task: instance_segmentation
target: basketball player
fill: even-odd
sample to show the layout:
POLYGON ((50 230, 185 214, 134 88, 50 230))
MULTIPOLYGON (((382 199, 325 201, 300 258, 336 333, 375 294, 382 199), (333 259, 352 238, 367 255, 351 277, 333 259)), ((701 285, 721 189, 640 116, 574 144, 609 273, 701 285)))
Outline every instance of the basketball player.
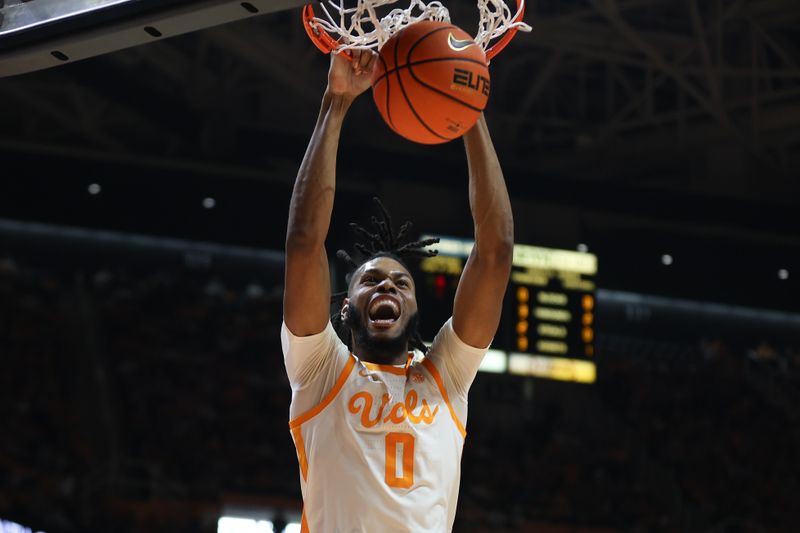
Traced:
POLYGON ((290 429, 297 449, 304 502, 302 530, 317 533, 448 533, 453 527, 460 479, 460 465, 467 415, 467 392, 497 328, 511 266, 513 243, 513 225, 510 203, 501 170, 483 117, 464 137, 469 170, 469 197, 475 232, 475 245, 465 265, 456 293, 452 317, 442 327, 425 356, 415 360, 411 348, 426 350, 417 333, 417 306, 414 281, 402 257, 425 255, 426 241, 401 245, 407 224, 396 234, 385 210, 375 232, 358 229, 367 242, 355 245, 369 256, 359 265, 346 253, 339 254, 356 268, 349 278, 348 292, 333 320, 344 331, 341 339, 329 317, 331 290, 327 255, 324 247, 334 202, 336 157, 342 121, 355 98, 369 87, 376 54, 354 49, 352 62, 333 54, 319 117, 293 188, 287 231, 284 318, 281 336, 286 368, 293 392, 290 410, 290 429))

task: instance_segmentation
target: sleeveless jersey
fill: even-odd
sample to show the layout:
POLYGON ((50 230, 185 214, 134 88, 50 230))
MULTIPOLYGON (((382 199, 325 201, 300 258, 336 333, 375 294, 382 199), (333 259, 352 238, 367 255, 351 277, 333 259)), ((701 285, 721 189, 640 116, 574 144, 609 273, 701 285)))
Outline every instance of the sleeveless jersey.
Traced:
MULTIPOLYGON (((434 342, 428 356, 415 360, 410 356, 405 367, 370 364, 349 353, 331 328, 323 332, 335 355, 327 357, 337 360, 335 381, 314 392, 293 386, 293 405, 302 400, 303 393, 324 394, 319 402, 290 420, 290 429, 297 451, 304 504, 302 531, 317 533, 445 533, 452 530, 459 488, 461 455, 466 431, 466 392, 485 351, 466 346, 456 337, 449 320, 434 342), (454 364, 466 367, 460 380, 454 380, 445 373, 454 364)), ((284 326, 284 350, 290 358, 291 335, 284 326)))

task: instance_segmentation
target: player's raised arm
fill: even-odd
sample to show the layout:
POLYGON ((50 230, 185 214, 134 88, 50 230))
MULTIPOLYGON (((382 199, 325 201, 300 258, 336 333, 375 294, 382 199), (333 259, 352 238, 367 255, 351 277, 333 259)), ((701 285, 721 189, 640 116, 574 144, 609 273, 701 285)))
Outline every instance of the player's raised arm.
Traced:
POLYGON ((286 262, 284 304, 284 319, 289 330, 296 336, 307 336, 321 332, 327 325, 331 291, 328 262, 324 245, 329 227, 334 200, 336 158, 343 119, 353 100, 370 86, 371 73, 375 62, 375 55, 369 51, 354 50, 352 63, 340 55, 332 55, 328 81, 317 122, 295 182, 290 205, 286 241, 286 262))
POLYGON ((482 115, 477 124, 464 135, 469 171, 469 198, 475 233, 475 245, 466 263, 456 292, 453 315, 453 327, 460 339, 471 346, 483 348, 489 345, 496 332, 499 323, 503 299, 509 278, 513 253, 513 220, 509 198, 502 171, 484 118, 482 115))

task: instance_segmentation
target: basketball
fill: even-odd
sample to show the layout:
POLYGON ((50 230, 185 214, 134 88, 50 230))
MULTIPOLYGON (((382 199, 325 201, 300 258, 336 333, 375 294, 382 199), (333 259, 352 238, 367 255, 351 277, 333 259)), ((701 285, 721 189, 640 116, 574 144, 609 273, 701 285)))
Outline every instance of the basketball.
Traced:
POLYGON ((485 53, 466 32, 448 22, 420 21, 406 27, 391 37, 380 50, 379 59, 372 77, 373 98, 383 118, 393 131, 414 142, 426 144, 444 143, 461 136, 475 124, 486 105, 490 89, 490 80, 485 53))

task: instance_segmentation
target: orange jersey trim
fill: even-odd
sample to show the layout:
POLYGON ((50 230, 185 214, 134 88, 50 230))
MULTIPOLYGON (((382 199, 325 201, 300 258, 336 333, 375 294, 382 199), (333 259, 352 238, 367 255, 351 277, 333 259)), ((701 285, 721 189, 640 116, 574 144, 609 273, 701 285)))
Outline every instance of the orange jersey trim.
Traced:
POLYGON ((466 431, 463 425, 459 419, 450 401, 440 374, 431 360, 427 358, 422 360, 422 364, 429 372, 433 377, 448 408, 451 416, 463 438, 466 438, 466 431))
POLYGON ((369 370, 374 371, 380 371, 389 373, 397 375, 405 375, 413 359, 413 353, 408 353, 408 358, 404 368, 401 368, 397 366, 377 364, 364 361, 361 361, 364 366, 369 370))
POLYGON ((291 429, 292 436, 294 437, 295 446, 297 451, 298 459, 302 476, 304 481, 307 481, 307 474, 308 464, 301 427, 298 425, 291 429))
POLYGON ((305 510, 303 510, 301 521, 301 533, 309 533, 310 531, 307 522, 305 510))
POLYGON ((380 371, 389 373, 397 375, 405 375, 406 371, 406 368, 402 368, 389 365, 381 365, 362 361, 362 363, 368 370, 375 371, 380 371))
POLYGON ((351 355, 345 367, 342 371, 332 389, 320 403, 310 410, 290 421, 288 426, 292 429, 298 427, 318 414, 329 404, 331 403, 343 386, 355 365, 355 358, 351 355))

